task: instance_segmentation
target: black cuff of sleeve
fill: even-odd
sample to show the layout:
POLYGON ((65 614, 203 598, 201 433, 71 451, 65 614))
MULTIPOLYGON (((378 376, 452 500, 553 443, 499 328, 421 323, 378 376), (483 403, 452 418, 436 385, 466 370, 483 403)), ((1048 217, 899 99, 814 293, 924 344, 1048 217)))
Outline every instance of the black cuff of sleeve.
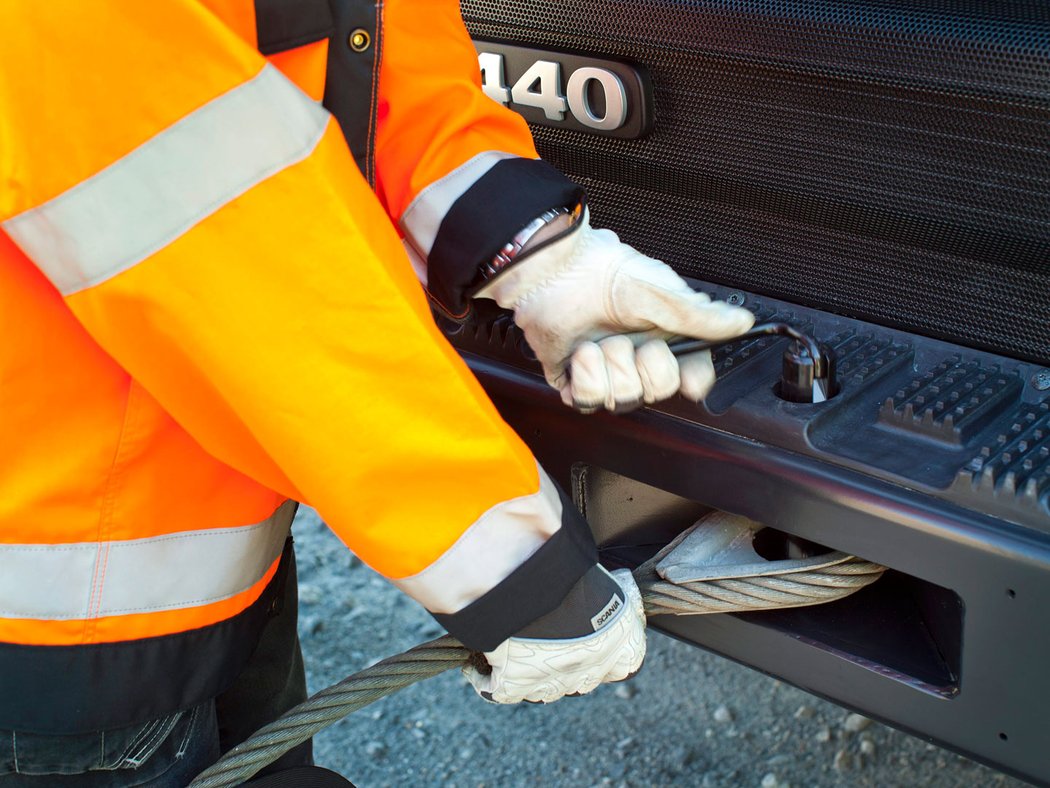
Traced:
POLYGON ((596 563, 575 585, 562 604, 515 634, 520 638, 557 639, 574 639, 592 635, 606 624, 615 620, 615 613, 626 603, 625 594, 618 582, 596 563))
POLYGON ((539 160, 516 158, 498 162, 454 202, 441 223, 427 262, 429 292, 438 305, 452 317, 462 317, 468 312, 469 292, 478 280, 480 267, 487 262, 521 229, 549 209, 576 205, 584 199, 584 191, 551 166, 539 160))
POLYGON ((597 563, 597 551, 589 527, 564 493, 560 491, 563 503, 562 527, 527 560, 506 578, 484 595, 454 614, 433 614, 435 619, 468 648, 479 651, 489 651, 536 620, 558 607, 584 574, 597 563))

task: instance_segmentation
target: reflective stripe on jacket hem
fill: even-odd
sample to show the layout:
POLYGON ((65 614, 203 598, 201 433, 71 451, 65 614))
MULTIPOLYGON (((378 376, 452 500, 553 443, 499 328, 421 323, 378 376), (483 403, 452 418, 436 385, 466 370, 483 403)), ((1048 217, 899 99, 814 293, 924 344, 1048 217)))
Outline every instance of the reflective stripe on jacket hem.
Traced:
POLYGON ((232 597, 260 582, 279 554, 287 537, 295 504, 287 501, 264 521, 241 527, 178 532, 150 538, 102 542, 46 545, 0 544, 0 618, 57 621, 85 619, 197 607, 232 597))
POLYGON ((0 642, 0 728, 44 734, 76 734, 127 726, 191 707, 224 691, 232 684, 255 649, 266 623, 279 611, 292 561, 291 539, 287 540, 278 570, 257 599, 244 611, 219 623, 171 635, 122 642, 67 646, 27 646, 0 642))

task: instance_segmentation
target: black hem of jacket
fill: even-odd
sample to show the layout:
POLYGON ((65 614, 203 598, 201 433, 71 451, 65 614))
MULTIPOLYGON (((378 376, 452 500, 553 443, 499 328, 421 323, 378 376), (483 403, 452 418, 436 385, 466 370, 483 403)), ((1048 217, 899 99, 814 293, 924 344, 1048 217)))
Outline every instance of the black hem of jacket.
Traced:
POLYGON ((454 202, 442 221, 427 261, 428 281, 427 289, 431 297, 449 317, 461 319, 469 312, 469 297, 480 285, 480 271, 515 234, 548 209, 577 206, 584 201, 584 191, 552 166, 538 159, 512 158, 497 162, 454 202))
POLYGON ((597 562, 597 550, 588 525, 564 493, 559 489, 563 504, 562 527, 527 560, 506 578, 485 594, 461 610, 451 614, 433 614, 435 619, 468 648, 477 651, 490 651, 510 637, 559 606, 574 586, 597 562))
POLYGON ((30 733, 61 735, 80 734, 132 725, 192 707, 221 693, 232 684, 252 654, 269 619, 278 612, 291 561, 292 541, 287 539, 280 565, 258 599, 242 612, 219 623, 175 634, 123 642, 62 646, 41 646, 0 643, 0 728, 30 733))

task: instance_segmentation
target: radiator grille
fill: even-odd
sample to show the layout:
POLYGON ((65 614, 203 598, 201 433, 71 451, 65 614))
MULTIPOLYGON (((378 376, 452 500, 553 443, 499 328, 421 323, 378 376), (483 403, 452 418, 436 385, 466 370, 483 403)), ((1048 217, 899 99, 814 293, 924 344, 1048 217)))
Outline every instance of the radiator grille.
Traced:
POLYGON ((656 130, 644 140, 620 140, 560 129, 534 128, 541 154, 589 190, 596 224, 616 228, 625 239, 690 275, 1021 358, 1050 364, 1050 4, 1043 2, 786 2, 658 2, 654 0, 463 0, 464 17, 474 36, 629 60, 649 67, 655 90, 656 130))

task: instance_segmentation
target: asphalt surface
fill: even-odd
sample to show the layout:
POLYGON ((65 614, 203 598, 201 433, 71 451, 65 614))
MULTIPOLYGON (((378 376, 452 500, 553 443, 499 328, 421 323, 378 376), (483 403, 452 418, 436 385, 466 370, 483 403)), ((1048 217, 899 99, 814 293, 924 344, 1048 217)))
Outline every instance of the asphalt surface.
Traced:
MULTIPOLYGON (((317 763, 341 773, 362 788, 385 786, 727 786, 784 787, 1000 786, 1014 788, 1026 785, 966 759, 876 723, 717 656, 653 633, 643 671, 629 682, 603 686, 587 697, 566 699, 553 705, 494 706, 479 700, 457 671, 444 674, 365 708, 320 734, 314 743, 317 763)), ((312 693, 366 666, 443 632, 426 612, 351 555, 311 510, 303 509, 294 526, 300 572, 300 630, 312 693)))

